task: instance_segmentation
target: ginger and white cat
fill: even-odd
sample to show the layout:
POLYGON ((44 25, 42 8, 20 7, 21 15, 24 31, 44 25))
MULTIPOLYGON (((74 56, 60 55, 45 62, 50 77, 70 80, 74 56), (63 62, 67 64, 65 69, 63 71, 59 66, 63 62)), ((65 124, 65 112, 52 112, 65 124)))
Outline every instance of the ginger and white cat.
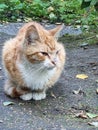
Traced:
POLYGON ((19 97, 24 100, 32 100, 30 99, 38 100, 45 99, 46 95, 46 91, 48 88, 53 86, 58 79, 59 78, 64 66, 66 56, 65 55, 65 50, 62 44, 57 42, 58 35, 62 28, 62 25, 60 25, 54 29, 50 30, 48 30, 44 29, 41 25, 35 22, 29 22, 31 23, 26 23, 19 31, 15 38, 8 40, 5 44, 3 48, 2 57, 4 67, 7 78, 7 79, 4 86, 4 90, 7 95, 14 98, 15 97, 19 97))

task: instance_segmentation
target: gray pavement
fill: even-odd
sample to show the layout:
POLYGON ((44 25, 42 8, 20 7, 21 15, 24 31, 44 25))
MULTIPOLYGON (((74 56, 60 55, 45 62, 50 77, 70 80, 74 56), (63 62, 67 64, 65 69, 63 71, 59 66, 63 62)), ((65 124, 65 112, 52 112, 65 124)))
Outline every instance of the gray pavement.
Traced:
MULTIPOLYGON (((66 47, 67 56, 67 60, 64 71, 63 72, 60 79, 59 80, 55 85, 54 87, 49 90, 47 94, 47 98, 45 100, 37 101, 32 100, 30 101, 26 101, 26 102, 19 99, 12 99, 6 96, 3 91, 3 86, 5 78, 4 73, 3 75, 2 63, 0 62, 0 130, 98 130, 96 127, 88 125, 88 122, 92 122, 92 120, 88 118, 89 119, 76 118, 75 115, 80 112, 82 111, 87 112, 98 114, 98 95, 96 94, 96 90, 98 87, 98 82, 96 82, 98 79, 98 45, 94 46, 88 46, 87 50, 79 47, 70 48, 67 48, 68 43, 67 42, 67 45, 65 41, 63 42, 66 47), (79 79, 76 78, 76 75, 82 73, 86 74, 88 75, 88 79, 83 80, 79 79), (13 105, 5 106, 2 104, 7 101, 10 101, 14 103, 13 105), (74 95, 73 90, 79 90, 77 89, 81 89, 81 93, 75 94, 74 95)), ((16 33, 18 29, 22 24, 9 24, 7 25, 0 25, 0 60, 1 62, 1 55, 3 43, 8 39, 14 36, 16 33)), ((62 33, 66 33, 66 30, 62 33)), ((69 43, 72 44, 74 43, 69 43)))

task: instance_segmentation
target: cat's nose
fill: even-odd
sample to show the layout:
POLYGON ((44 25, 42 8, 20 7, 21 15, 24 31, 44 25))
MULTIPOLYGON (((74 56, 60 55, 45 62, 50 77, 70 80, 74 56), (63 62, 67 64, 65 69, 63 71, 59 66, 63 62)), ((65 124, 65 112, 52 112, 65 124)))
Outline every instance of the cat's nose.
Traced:
POLYGON ((47 65, 48 70, 54 69, 56 65, 55 62, 51 61, 52 62, 47 65))
POLYGON ((53 60, 47 60, 44 62, 44 66, 49 70, 54 69, 56 66, 56 62, 53 60))
POLYGON ((50 65, 49 67, 48 65, 48 70, 51 70, 55 68, 55 65, 50 65))
POLYGON ((49 63, 49 68, 47 69, 52 69, 56 67, 56 65, 55 61, 51 61, 50 65, 49 63))

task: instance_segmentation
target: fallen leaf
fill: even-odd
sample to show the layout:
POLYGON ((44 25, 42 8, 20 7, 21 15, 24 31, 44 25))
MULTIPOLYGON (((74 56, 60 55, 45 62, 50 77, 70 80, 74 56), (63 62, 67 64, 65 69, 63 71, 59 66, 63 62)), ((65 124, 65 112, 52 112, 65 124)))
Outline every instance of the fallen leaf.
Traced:
POLYGON ((89 65, 90 63, 91 67, 94 67, 98 65, 98 62, 90 62, 89 65))
POLYGON ((0 120, 0 123, 3 123, 3 120, 0 120))
POLYGON ((24 103, 19 103, 19 105, 24 105, 24 103))
POLYGON ((73 94, 77 95, 78 94, 84 94, 84 93, 80 88, 77 90, 73 90, 73 94))
POLYGON ((98 127, 98 122, 88 122, 89 125, 93 126, 98 127))
POLYGON ((4 104, 2 105, 6 106, 10 105, 14 105, 14 102, 7 101, 2 103, 4 104))
POLYGON ((48 13, 49 12, 54 11, 54 8, 51 6, 47 8, 48 13))
POLYGON ((97 87, 96 92, 98 95, 98 89, 97 87))
POLYGON ((83 43, 79 46, 84 47, 90 45, 87 43, 83 43))
POLYGON ((98 80, 96 80, 96 83, 98 83, 98 80))
POLYGON ((98 117, 98 115, 96 114, 90 113, 86 113, 87 116, 92 119, 93 118, 94 118, 98 117))
POLYGON ((76 78, 83 79, 87 79, 89 77, 85 74, 78 74, 77 73, 76 78))
POLYGON ((73 94, 77 94, 75 95, 79 94, 79 90, 73 90, 73 94))
POLYGON ((56 98, 56 97, 53 92, 51 92, 51 96, 54 98, 56 98))
POLYGON ((88 118, 86 114, 87 113, 82 112, 81 113, 77 113, 76 116, 76 117, 86 119, 88 118))

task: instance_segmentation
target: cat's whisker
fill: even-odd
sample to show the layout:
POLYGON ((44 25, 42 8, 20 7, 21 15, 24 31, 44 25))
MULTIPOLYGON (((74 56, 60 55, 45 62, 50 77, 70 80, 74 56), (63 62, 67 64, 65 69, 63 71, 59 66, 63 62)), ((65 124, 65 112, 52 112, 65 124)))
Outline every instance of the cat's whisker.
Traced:
MULTIPOLYGON (((45 69, 44 68, 42 65, 40 68, 34 69, 35 68, 31 69, 29 67, 29 70, 32 74, 32 76, 38 75, 43 73, 41 72, 45 69)), ((28 79, 28 73, 24 75, 27 77, 28 79)))
POLYGON ((35 75, 37 73, 42 71, 43 69, 44 71, 44 67, 41 65, 37 66, 28 67, 28 70, 32 72, 30 73, 33 73, 35 75))
POLYGON ((42 65, 40 68, 36 69, 36 71, 33 70, 34 74, 36 72, 42 72, 43 69, 44 71, 44 67, 42 65))

